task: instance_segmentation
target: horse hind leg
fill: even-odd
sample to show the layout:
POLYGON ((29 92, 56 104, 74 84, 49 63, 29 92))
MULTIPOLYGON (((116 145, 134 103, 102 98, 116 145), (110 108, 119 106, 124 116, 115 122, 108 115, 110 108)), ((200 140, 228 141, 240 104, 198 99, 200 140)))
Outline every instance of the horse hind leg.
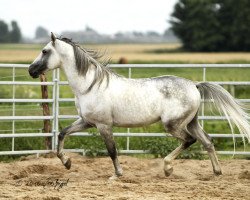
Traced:
POLYGON ((173 168, 171 164, 174 159, 184 150, 186 149, 194 143, 196 142, 196 139, 190 135, 188 133, 186 130, 178 130, 178 128, 175 128, 169 124, 164 126, 166 127, 165 128, 170 132, 173 137, 177 138, 181 141, 181 145, 179 146, 168 155, 164 158, 164 171, 166 176, 170 176, 172 174, 173 170, 173 168))
POLYGON ((188 125, 187 128, 190 134, 199 141, 200 141, 208 153, 209 156, 212 163, 213 169, 215 175, 221 175, 222 173, 220 165, 216 154, 214 146, 209 136, 202 128, 200 125, 199 125, 197 113, 195 117, 188 125))

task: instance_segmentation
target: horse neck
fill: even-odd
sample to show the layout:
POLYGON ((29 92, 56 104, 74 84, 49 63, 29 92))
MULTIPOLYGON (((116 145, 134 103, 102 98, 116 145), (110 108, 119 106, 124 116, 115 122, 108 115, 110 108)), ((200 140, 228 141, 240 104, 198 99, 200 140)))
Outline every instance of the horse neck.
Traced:
POLYGON ((79 75, 78 70, 77 72, 75 61, 67 60, 65 60, 62 66, 63 69, 68 80, 69 84, 72 89, 72 90, 76 97, 82 94, 86 91, 88 87, 91 83, 94 77, 94 70, 90 68, 85 76, 79 75))

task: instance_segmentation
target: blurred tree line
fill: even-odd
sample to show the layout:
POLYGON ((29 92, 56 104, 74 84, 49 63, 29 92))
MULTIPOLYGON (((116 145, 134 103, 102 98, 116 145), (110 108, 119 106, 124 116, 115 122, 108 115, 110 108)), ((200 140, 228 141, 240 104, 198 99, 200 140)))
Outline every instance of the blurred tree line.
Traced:
POLYGON ((11 21, 11 26, 10 30, 9 27, 7 23, 6 23, 2 20, 0 20, 0 43, 19 43, 21 41, 22 37, 21 31, 19 27, 17 22, 15 21, 11 21))
POLYGON ((172 29, 175 34, 182 41, 184 50, 195 51, 250 51, 250 0, 179 0, 175 5, 170 22, 172 26, 172 29))
POLYGON ((47 29, 41 26, 38 26, 36 29, 35 33, 35 37, 36 39, 45 38, 49 38, 49 34, 47 29))

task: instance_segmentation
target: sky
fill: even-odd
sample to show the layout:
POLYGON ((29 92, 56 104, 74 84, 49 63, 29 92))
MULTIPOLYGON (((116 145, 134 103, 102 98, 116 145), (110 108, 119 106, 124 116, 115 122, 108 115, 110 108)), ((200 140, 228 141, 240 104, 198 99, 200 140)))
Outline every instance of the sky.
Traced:
POLYGON ((100 33, 109 34, 113 34, 117 32, 138 31, 146 32, 147 31, 154 31, 162 33, 170 26, 168 22, 174 6, 177 0, 69 0, 0 0, 0 19, 9 24, 12 20, 16 20, 18 23, 24 36, 32 38, 34 37, 36 28, 39 26, 43 26, 50 32, 54 32, 59 34, 63 31, 68 30, 76 31, 79 30, 84 30, 87 25, 100 33))

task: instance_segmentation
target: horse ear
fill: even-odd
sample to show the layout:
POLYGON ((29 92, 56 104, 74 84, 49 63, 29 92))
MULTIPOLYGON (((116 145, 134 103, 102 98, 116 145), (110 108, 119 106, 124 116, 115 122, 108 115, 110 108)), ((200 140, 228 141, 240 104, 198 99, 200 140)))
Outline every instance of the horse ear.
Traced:
POLYGON ((56 37, 56 36, 52 31, 51 34, 51 40, 54 44, 55 43, 56 37))

